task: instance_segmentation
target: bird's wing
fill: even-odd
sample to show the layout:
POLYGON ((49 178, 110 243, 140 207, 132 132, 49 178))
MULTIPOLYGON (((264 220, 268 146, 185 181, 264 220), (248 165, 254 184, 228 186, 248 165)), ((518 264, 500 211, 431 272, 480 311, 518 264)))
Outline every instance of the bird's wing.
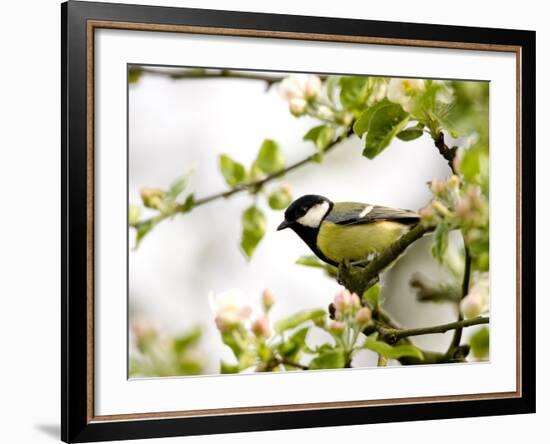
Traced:
POLYGON ((342 203, 335 203, 335 208, 327 215, 326 220, 339 225, 353 225, 364 224, 376 221, 394 221, 403 223, 409 225, 413 225, 419 222, 420 218, 418 214, 412 211, 359 203, 344 202, 342 203))

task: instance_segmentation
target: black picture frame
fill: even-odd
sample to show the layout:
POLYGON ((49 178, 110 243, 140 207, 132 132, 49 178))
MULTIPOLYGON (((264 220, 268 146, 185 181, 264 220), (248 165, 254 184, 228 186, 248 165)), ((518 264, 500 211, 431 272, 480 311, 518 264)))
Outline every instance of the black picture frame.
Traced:
POLYGON ((314 17, 116 4, 70 1, 61 5, 62 102, 62 174, 61 178, 62 192, 62 312, 61 439, 66 442, 82 442, 299 428, 526 413, 535 413, 535 98, 535 31, 528 31, 314 17), (87 41, 90 20, 104 21, 263 31, 269 32, 361 37, 379 39, 433 42, 490 45, 507 45, 519 48, 521 87, 519 94, 522 114, 530 116, 520 120, 519 159, 521 183, 518 197, 521 207, 521 280, 518 289, 523 295, 520 308, 521 392, 519 396, 488 399, 331 408, 292 411, 254 412, 225 415, 117 420, 96 420, 90 413, 90 375, 89 347, 93 329, 88 296, 90 289, 90 229, 89 172, 90 164, 87 150, 90 140, 87 80, 89 76, 87 41))

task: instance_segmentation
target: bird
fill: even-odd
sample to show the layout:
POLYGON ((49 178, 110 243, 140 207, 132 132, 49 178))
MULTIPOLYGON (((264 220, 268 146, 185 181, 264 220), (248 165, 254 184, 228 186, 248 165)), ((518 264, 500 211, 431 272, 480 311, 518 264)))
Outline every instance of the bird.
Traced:
POLYGON ((338 266, 346 262, 350 263, 367 260, 385 249, 420 222, 420 215, 413 211, 355 202, 333 202, 324 196, 308 194, 293 201, 285 210, 284 219, 277 228, 277 231, 289 228, 295 232, 308 246, 317 257, 326 263, 334 266, 338 266))

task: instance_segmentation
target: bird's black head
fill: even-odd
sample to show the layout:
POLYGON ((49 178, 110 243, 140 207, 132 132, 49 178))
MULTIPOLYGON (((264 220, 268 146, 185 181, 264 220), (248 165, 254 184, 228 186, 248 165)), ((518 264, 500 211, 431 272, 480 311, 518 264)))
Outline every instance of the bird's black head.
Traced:
POLYGON ((317 229, 326 215, 331 210, 333 203, 325 197, 317 195, 304 195, 289 205, 285 212, 285 219, 276 229, 281 230, 289 227, 295 230, 303 227, 313 229, 317 229))

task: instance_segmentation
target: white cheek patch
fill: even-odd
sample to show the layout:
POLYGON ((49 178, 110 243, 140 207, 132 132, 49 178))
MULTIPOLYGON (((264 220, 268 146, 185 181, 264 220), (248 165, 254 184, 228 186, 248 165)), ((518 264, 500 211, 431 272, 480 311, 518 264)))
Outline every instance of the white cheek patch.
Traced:
POLYGON ((313 228, 318 228, 321 222, 329 210, 330 206, 328 202, 322 202, 322 203, 315 205, 309 209, 307 213, 296 221, 302 225, 313 228))

